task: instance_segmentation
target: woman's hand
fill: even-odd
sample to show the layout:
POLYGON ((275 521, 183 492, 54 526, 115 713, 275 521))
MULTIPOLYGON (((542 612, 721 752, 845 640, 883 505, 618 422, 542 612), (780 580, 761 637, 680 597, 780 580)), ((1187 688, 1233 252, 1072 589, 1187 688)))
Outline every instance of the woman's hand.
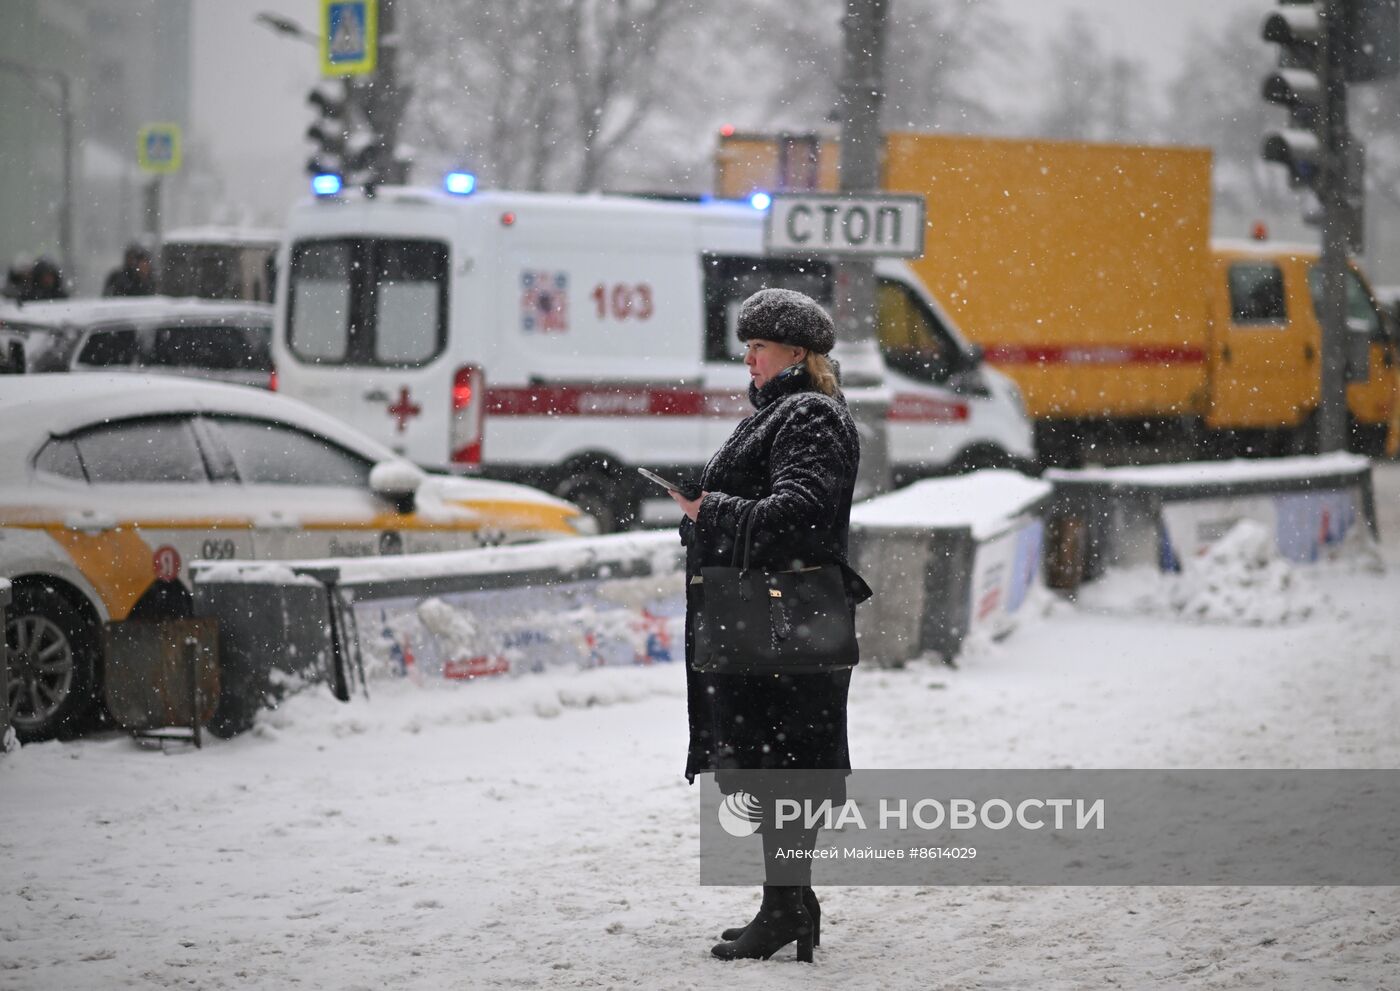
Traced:
POLYGON ((687 499, 679 492, 668 489, 668 493, 681 508, 687 517, 693 521, 697 521, 700 503, 709 492, 704 491, 694 500, 687 499))

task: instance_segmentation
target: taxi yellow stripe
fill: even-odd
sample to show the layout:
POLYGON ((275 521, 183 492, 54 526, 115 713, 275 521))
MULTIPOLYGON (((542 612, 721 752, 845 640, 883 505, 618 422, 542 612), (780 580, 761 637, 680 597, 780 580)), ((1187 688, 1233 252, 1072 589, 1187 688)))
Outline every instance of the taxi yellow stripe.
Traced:
MULTIPOLYGON (((388 513, 376 515, 356 525, 367 530, 452 531, 472 532, 485 528, 496 530, 522 529, 531 531, 554 532, 572 535, 576 532, 567 522, 576 512, 568 508, 507 501, 449 502, 450 507, 480 513, 479 517, 433 519, 429 517, 388 513)), ((344 521, 303 519, 298 525, 308 530, 350 529, 344 521)))
MULTIPOLYGON (((257 530, 249 519, 147 519, 108 529, 84 530, 50 522, 19 522, 6 525, 43 530, 67 552, 76 567, 93 586, 107 606, 112 621, 123 620, 154 581, 153 548, 141 537, 141 530, 257 530)), ((346 529, 474 532, 488 526, 492 529, 575 534, 567 522, 576 513, 565 507, 493 500, 450 503, 481 515, 461 520, 422 518, 412 514, 384 513, 362 521, 328 520, 302 520, 297 528, 308 530, 342 530, 346 529)))
POLYGON ((124 620, 155 578, 151 549, 135 528, 124 527, 93 532, 77 530, 66 527, 45 527, 47 534, 65 549, 78 569, 94 587, 107 607, 113 621, 124 620))

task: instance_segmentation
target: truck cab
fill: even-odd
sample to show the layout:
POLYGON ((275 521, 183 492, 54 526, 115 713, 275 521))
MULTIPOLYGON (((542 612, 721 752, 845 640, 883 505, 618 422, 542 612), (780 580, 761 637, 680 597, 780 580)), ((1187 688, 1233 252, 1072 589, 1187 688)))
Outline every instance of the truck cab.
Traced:
MULTIPOLYGON (((1319 405, 1322 331, 1318 315, 1322 289, 1318 252, 1314 246, 1252 241, 1216 240, 1212 246, 1212 293, 1208 304, 1211 324, 1210 403, 1206 426, 1232 436, 1238 443, 1234 453, 1252 453, 1251 447, 1274 448, 1273 453, 1316 451, 1316 410, 1319 405)), ((1381 454, 1395 401, 1395 342, 1389 324, 1363 274, 1354 264, 1347 271, 1346 379, 1351 446, 1360 453, 1381 454)))

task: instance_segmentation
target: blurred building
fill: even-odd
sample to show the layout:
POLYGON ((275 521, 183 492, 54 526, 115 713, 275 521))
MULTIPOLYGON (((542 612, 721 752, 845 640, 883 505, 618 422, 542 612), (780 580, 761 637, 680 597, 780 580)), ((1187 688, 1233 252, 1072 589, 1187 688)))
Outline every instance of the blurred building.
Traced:
MULTIPOLYGON (((6 0, 0 8, 0 264, 8 265, 16 256, 45 254, 60 260, 80 295, 96 294, 107 271, 120 260, 122 246, 148 228, 146 187, 151 178, 137 167, 138 130, 148 122, 176 122, 189 140, 191 73, 191 0, 6 0), (65 257, 63 223, 65 196, 65 95, 71 128, 72 210, 71 257, 65 257)), ((177 195, 180 175, 168 177, 162 200, 169 204, 177 195)))

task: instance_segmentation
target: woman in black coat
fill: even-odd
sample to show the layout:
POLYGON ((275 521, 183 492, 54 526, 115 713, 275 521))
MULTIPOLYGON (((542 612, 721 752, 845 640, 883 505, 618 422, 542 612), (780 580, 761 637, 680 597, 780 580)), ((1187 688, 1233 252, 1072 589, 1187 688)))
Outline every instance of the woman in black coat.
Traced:
MULTIPOLYGON (((686 775, 730 769, 850 769, 845 713, 851 671, 786 675, 705 674, 694 670, 694 620, 703 586, 690 582, 704 567, 729 565, 747 514, 752 512, 752 565, 765 570, 783 570, 846 562, 850 512, 859 456, 859 438, 827 356, 836 340, 832 318, 811 298, 790 290, 764 289, 742 303, 737 334, 747 345, 745 362, 750 371, 749 397, 756 411, 741 422, 705 468, 696 500, 672 493, 685 512, 680 535, 687 548, 687 612, 686 645, 690 738, 686 775)), ((725 931, 713 953, 720 958, 767 957, 796 939, 799 958, 808 960, 819 931, 819 906, 809 886, 765 884, 761 909, 749 926, 725 931)), ((772 866, 774 837, 764 829, 765 859, 772 866)), ((816 838, 813 830, 801 840, 810 849, 816 838)))

